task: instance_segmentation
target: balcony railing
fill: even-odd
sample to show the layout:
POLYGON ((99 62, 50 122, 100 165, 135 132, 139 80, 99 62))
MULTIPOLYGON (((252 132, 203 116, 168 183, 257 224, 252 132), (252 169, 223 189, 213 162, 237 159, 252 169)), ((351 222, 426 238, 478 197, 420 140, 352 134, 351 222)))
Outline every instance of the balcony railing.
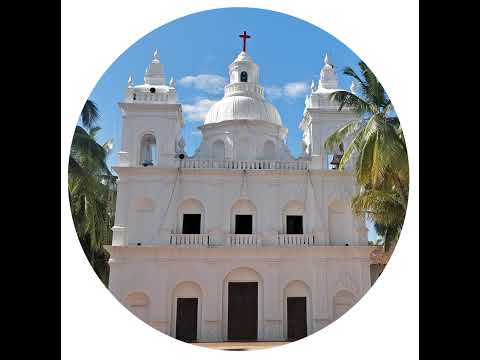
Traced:
POLYGON ((300 171, 304 171, 309 169, 310 162, 302 160, 228 160, 198 159, 184 159, 178 160, 180 168, 191 169, 221 169, 244 170, 281 170, 300 171))
POLYGON ((228 234, 227 237, 227 246, 236 247, 256 247, 258 246, 257 242, 257 238, 256 235, 246 234, 228 234))
POLYGON ((289 246, 293 247, 304 246, 310 246, 314 245, 314 238, 313 234, 279 234, 278 237, 278 246, 289 246))
POLYGON ((204 246, 208 246, 209 244, 209 235, 207 234, 171 234, 170 239, 170 244, 172 245, 189 246, 200 246, 198 247, 204 246))

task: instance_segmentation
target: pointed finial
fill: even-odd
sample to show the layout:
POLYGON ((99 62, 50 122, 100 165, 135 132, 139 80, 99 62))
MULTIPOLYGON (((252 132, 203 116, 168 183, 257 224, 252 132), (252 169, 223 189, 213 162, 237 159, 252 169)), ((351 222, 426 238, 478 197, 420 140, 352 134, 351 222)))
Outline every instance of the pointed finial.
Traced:
POLYGON ((154 60, 156 60, 160 61, 160 56, 159 51, 157 48, 154 53, 154 60))
POLYGON ((332 66, 332 64, 329 58, 328 53, 326 53, 324 61, 325 65, 329 65, 332 66))
POLYGON ((315 84, 314 80, 312 80, 311 85, 311 91, 313 92, 315 89, 315 84))
POLYGON ((131 88, 134 86, 133 79, 131 75, 130 74, 128 81, 128 87, 131 88))
POLYGON ((175 88, 176 86, 176 82, 172 76, 169 83, 170 87, 175 88))
POLYGON ((351 93, 356 94, 358 87, 357 89, 357 85, 355 81, 353 79, 350 87, 350 89, 351 93))

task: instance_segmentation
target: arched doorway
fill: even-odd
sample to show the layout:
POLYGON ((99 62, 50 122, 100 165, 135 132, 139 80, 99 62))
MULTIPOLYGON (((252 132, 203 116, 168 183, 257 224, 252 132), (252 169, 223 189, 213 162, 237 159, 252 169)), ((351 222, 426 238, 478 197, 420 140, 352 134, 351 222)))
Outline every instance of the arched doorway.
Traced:
POLYGON ((312 322, 312 297, 310 287, 304 282, 299 280, 295 280, 288 283, 284 290, 284 335, 285 339, 294 341, 305 337, 311 332, 312 322))
POLYGON ((223 338, 227 341, 254 341, 263 339, 263 300, 263 280, 259 274, 253 269, 246 267, 241 267, 233 270, 228 273, 224 280, 223 289, 223 300, 222 304, 223 312, 223 338))
POLYGON ((173 291, 171 332, 172 336, 181 341, 190 342, 197 341, 201 337, 202 292, 200 287, 197 283, 190 281, 185 281, 177 285, 173 291))
POLYGON ((213 143, 212 150, 212 155, 213 159, 218 160, 224 160, 225 158, 225 145, 223 141, 221 140, 217 140, 213 143))

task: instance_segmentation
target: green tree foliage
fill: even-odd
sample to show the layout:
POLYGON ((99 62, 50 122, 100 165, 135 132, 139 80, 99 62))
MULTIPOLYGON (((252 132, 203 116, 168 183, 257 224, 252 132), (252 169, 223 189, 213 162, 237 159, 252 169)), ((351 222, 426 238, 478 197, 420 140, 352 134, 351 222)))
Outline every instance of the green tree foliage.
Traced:
POLYGON ((352 121, 336 131, 327 138, 324 145, 327 150, 331 151, 341 143, 347 139, 351 140, 343 155, 338 168, 342 170, 349 161, 354 162, 355 176, 360 188, 358 193, 352 198, 352 209, 358 214, 365 214, 373 221, 378 232, 385 240, 384 244, 387 250, 398 239, 404 220, 408 202, 409 180, 409 171, 406 144, 400 124, 392 104, 383 87, 364 62, 358 62, 362 75, 358 75, 351 67, 344 68, 343 73, 359 84, 360 90, 358 95, 348 91, 337 91, 330 94, 330 99, 338 103, 339 112, 345 107, 360 115, 360 119, 352 121))
POLYGON ((100 128, 96 124, 99 118, 99 113, 94 101, 87 100, 81 113, 80 120, 81 125, 76 126, 72 142, 69 163, 68 189, 71 209, 75 227, 82 247, 93 268, 102 281, 107 285, 109 272, 108 261, 108 253, 104 250, 103 245, 111 243, 112 234, 111 230, 114 220, 116 193, 116 182, 106 163, 107 156, 112 147, 112 140, 108 141, 104 144, 98 144, 95 138, 100 128))

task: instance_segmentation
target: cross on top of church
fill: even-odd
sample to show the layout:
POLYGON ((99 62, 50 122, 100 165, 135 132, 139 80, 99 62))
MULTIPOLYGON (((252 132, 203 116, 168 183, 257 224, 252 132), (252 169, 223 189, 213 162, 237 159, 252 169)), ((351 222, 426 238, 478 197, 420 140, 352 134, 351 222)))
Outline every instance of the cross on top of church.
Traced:
POLYGON ((244 34, 239 35, 239 37, 243 38, 243 52, 246 52, 246 40, 247 38, 251 38, 251 37, 249 34, 248 36, 245 30, 243 33, 244 34))

